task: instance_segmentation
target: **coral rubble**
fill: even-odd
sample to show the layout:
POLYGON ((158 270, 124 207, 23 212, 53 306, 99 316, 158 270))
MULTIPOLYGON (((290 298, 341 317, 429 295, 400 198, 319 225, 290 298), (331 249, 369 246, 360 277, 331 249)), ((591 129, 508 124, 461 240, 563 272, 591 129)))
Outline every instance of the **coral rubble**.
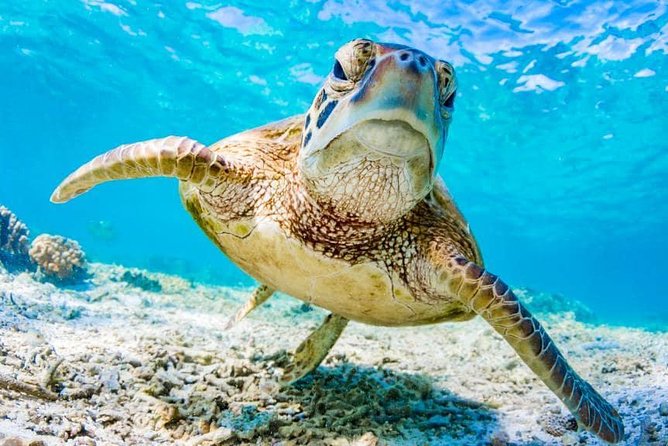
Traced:
MULTIPOLYGON (((233 330, 220 330, 226 319, 248 298, 251 290, 190 284, 175 276, 173 289, 167 275, 92 262, 87 288, 64 290, 39 281, 31 274, 0 274, 0 444, 55 445, 121 444, 255 446, 259 444, 351 446, 432 445, 464 446, 483 445, 605 446, 604 442, 581 430, 554 395, 520 362, 512 348, 479 317, 469 322, 397 329, 352 323, 319 369, 293 386, 281 386, 279 380, 291 359, 289 352, 327 315, 319 308, 301 312, 302 303, 279 295, 233 330), (125 283, 124 277, 143 285, 159 282, 164 290, 158 293, 125 283)), ((668 333, 583 323, 561 311, 547 316, 546 326, 580 372, 595 384, 625 419, 626 433, 623 445, 666 446, 668 438, 668 370, 665 366, 668 349, 668 333)), ((569 313, 573 304, 556 296, 544 297, 551 306, 559 301, 569 313)), ((531 302, 543 311, 541 300, 531 302)))

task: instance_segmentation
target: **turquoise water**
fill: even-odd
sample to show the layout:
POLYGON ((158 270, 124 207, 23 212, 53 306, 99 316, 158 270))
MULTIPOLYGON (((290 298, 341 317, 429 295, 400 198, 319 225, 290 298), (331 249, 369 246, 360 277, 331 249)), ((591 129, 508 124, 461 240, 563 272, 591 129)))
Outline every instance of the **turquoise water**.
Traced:
POLYGON ((0 199, 31 227, 33 233, 58 233, 79 240, 92 260, 147 267, 221 284, 251 283, 212 246, 181 207, 174 179, 136 180, 105 185, 62 207, 49 203, 49 194, 63 177, 88 159, 119 144, 173 134, 190 136, 208 144, 236 132, 305 111, 330 68, 335 49, 355 36, 407 44, 454 63, 458 73, 459 97, 441 172, 478 238, 488 267, 511 284, 559 293, 584 301, 607 322, 646 325, 668 320, 666 288, 668 240, 668 77, 668 4, 664 1, 593 2, 587 1, 383 2, 328 1, 251 3, 115 1, 90 0, 0 2, 0 199))

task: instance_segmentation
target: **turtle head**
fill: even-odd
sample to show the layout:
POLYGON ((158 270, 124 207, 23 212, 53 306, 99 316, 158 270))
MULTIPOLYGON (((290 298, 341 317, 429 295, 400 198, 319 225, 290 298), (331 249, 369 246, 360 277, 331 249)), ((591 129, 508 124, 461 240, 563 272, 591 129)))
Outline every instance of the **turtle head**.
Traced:
POLYGON ((342 46, 336 53, 332 69, 306 115, 299 161, 300 172, 310 193, 340 213, 368 221, 381 222, 393 220, 405 214, 431 191, 442 154, 453 109, 456 85, 454 71, 451 65, 412 48, 400 45, 379 43, 364 39, 356 39, 342 46))

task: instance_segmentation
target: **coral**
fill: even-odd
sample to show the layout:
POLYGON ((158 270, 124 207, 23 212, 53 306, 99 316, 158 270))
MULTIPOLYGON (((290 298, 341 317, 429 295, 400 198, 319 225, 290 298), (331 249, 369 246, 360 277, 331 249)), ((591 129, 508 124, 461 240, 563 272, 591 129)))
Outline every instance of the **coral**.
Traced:
POLYGON ((7 208, 0 205, 0 261, 6 268, 11 270, 20 269, 27 269, 30 265, 30 259, 28 253, 30 245, 28 228, 7 208))
POLYGON ((576 320, 587 323, 592 323, 596 322, 596 317, 592 310, 578 300, 557 294, 542 292, 525 288, 513 289, 519 299, 528 306, 531 311, 539 313, 572 313, 576 320))
POLYGON ((75 282, 82 279, 85 275, 85 270, 86 266, 85 255, 80 246, 76 241, 60 236, 55 236, 47 234, 42 234, 33 241, 29 251, 30 258, 37 264, 38 270, 46 279, 62 283, 68 283, 75 282))
POLYGON ((538 418, 539 423, 547 433, 554 437, 562 437, 569 431, 577 431, 577 423, 574 418, 565 416, 558 415, 553 413, 547 413, 538 418))
POLYGON ((160 282, 147 276, 144 272, 138 271, 128 271, 130 270, 124 272, 120 280, 130 285, 141 289, 145 291, 154 292, 158 292, 162 291, 162 286, 160 282))

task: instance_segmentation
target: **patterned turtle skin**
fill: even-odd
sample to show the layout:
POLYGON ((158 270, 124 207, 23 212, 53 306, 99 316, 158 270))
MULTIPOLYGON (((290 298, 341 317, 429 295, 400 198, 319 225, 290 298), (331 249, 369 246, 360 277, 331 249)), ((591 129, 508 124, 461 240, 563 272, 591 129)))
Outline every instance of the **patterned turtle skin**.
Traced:
POLYGON ((169 137, 121 146, 90 161, 66 178, 51 196, 52 202, 65 202, 109 180, 159 176, 178 177, 184 206, 212 241, 236 264, 261 284, 248 302, 229 321, 231 326, 278 291, 332 312, 298 348, 283 378, 288 384, 306 375, 320 364, 350 320, 381 326, 403 326, 467 320, 480 315, 508 342, 527 365, 566 405, 580 426, 609 442, 620 442, 624 438, 622 421, 615 409, 572 369, 551 338, 502 280, 484 269, 479 249, 463 217, 437 173, 451 121, 457 84, 452 65, 409 47, 357 39, 342 46, 336 53, 333 67, 307 113, 234 135, 207 147, 186 137, 169 137))

